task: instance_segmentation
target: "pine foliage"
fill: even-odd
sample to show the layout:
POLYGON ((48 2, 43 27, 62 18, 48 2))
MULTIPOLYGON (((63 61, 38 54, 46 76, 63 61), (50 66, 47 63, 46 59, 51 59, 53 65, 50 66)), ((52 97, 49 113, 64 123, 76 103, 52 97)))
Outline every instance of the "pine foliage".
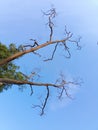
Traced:
MULTIPOLYGON (((24 76, 22 74, 19 70, 20 67, 16 65, 12 62, 12 61, 0 67, 0 78, 7 78, 19 80, 24 80, 24 76)), ((7 58, 12 55, 20 51, 16 46, 15 44, 11 43, 8 47, 5 45, 1 43, 0 44, 0 61, 2 61, 2 60, 7 58)), ((1 83, 0 88, 0 92, 4 91, 3 90, 3 89, 7 89, 6 90, 13 85, 5 84, 2 85, 1 83)))

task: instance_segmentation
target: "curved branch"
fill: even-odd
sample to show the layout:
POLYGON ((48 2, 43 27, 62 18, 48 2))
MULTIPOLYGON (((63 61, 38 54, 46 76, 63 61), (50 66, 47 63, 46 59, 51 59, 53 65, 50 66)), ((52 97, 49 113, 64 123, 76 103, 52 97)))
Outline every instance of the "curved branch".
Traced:
POLYGON ((44 61, 54 60, 53 59, 58 45, 58 42, 55 46, 55 47, 52 54, 51 58, 45 59, 44 61))
POLYGON ((31 48, 27 50, 23 50, 22 52, 18 52, 7 58, 1 61, 0 62, 0 66, 1 66, 8 63, 9 62, 14 60, 28 53, 33 52, 47 46, 53 44, 67 41, 69 38, 70 37, 66 37, 66 38, 62 40, 58 40, 50 41, 44 43, 33 48, 31 48))
POLYGON ((47 86, 46 89, 47 93, 45 98, 42 104, 40 105, 33 105, 33 108, 40 108, 41 109, 40 116, 44 115, 44 111, 48 101, 50 94, 49 86, 47 86))
POLYGON ((46 88, 47 92, 45 100, 42 106, 42 110, 40 115, 42 116, 44 114, 44 110, 46 106, 49 96, 50 92, 48 85, 46 88))

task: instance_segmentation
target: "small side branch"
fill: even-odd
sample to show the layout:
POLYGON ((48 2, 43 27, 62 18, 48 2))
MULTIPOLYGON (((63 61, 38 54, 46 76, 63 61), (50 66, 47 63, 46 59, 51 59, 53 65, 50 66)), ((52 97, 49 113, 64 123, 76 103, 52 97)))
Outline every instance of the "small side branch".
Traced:
POLYGON ((67 57, 66 55, 66 58, 70 58, 71 56, 71 52, 70 54, 69 48, 66 44, 66 42, 62 42, 62 43, 64 46, 65 51, 67 51, 68 55, 67 57))
POLYGON ((53 17, 54 19, 56 15, 56 11, 55 8, 53 8, 47 11, 48 12, 43 12, 44 15, 48 16, 48 23, 47 23, 50 29, 50 36, 49 41, 52 41, 53 32, 53 28, 54 24, 52 20, 53 20, 53 17))
POLYGON ((36 42, 38 41, 34 39, 30 39, 30 41, 33 41, 33 45, 24 45, 24 47, 31 47, 32 48, 36 46, 39 46, 38 42, 36 42))
POLYGON ((79 37, 78 40, 73 40, 69 39, 68 41, 72 43, 75 43, 77 47, 78 51, 79 50, 81 49, 81 45, 80 47, 79 43, 81 39, 81 37, 79 37))
POLYGON ((45 61, 53 60, 56 50, 58 45, 58 44, 58 42, 55 46, 54 50, 53 50, 51 58, 44 60, 45 61))
POLYGON ((59 90, 60 90, 59 93, 58 98, 61 99, 65 94, 69 99, 73 99, 72 95, 69 93, 69 87, 70 85, 75 86, 79 86, 83 83, 81 79, 78 80, 80 81, 75 80, 77 81, 72 81, 66 82, 65 77, 61 72, 60 77, 56 82, 57 85, 59 83, 61 86, 59 90))
POLYGON ((40 115, 42 116, 44 114, 44 110, 48 101, 49 95, 50 93, 48 85, 46 88, 47 92, 45 100, 42 105, 42 109, 40 115))
POLYGON ((65 95, 70 99, 73 99, 69 93, 68 92, 66 87, 64 85, 61 89, 61 93, 60 91, 58 98, 60 99, 64 96, 63 95, 65 91, 65 95))
POLYGON ((49 97, 50 93, 49 86, 47 86, 46 88, 47 94, 46 92, 46 96, 43 103, 40 105, 33 105, 33 108, 40 108, 41 109, 40 116, 44 115, 45 108, 47 104, 49 97))
POLYGON ((34 95, 33 94, 33 88, 31 84, 30 87, 31 91, 30 96, 34 95))

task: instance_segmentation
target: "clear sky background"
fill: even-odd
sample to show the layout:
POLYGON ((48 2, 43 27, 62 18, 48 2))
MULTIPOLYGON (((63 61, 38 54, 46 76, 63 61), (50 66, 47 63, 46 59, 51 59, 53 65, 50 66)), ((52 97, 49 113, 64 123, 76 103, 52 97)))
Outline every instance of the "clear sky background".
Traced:
POLYGON ((53 4, 56 9, 58 14, 55 23, 55 38, 63 38, 64 32, 64 26, 66 25, 69 30, 74 33, 74 38, 80 36, 82 37, 81 42, 82 50, 78 51, 75 47, 71 50, 72 54, 71 59, 66 59, 62 56, 60 52, 57 53, 55 58, 53 62, 43 63, 40 59, 33 57, 32 59, 27 56, 23 57, 21 62, 21 60, 17 61, 22 67, 21 69, 28 74, 32 70, 32 66, 36 67, 40 67, 43 81, 54 81, 58 76, 60 71, 64 71, 63 72, 67 79, 78 78, 78 77, 82 78, 84 83, 78 88, 74 88, 70 91, 76 100, 63 99, 61 102, 54 98, 54 92, 51 93, 51 96, 47 105, 46 111, 46 115, 42 117, 39 116, 39 110, 32 109, 32 104, 36 103, 36 100, 39 93, 38 87, 36 90, 38 94, 30 97, 30 91, 28 88, 22 92, 17 89, 17 86, 13 86, 13 88, 0 94, 0 130, 66 130, 98 130, 98 74, 97 70, 98 66, 98 47, 97 43, 98 39, 98 0, 35 0, 37 1, 31 0, 0 0, 0 41, 7 45, 12 42, 18 44, 16 45, 23 44, 29 42, 29 39, 32 38, 38 39, 41 43, 46 40, 47 40, 48 36, 48 28, 44 25, 47 21, 43 16, 41 10, 48 10, 53 4))

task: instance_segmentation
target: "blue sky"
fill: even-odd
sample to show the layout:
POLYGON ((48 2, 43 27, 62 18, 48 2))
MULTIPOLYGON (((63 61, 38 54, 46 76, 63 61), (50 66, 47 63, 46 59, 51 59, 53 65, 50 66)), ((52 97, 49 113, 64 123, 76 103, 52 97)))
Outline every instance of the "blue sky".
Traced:
POLYGON ((75 38, 82 36, 81 43, 82 49, 83 50, 79 51, 74 48, 71 50, 72 54, 71 59, 64 59, 59 51, 56 55, 53 62, 45 63, 41 61, 42 59, 37 58, 33 57, 30 53, 31 59, 27 56, 23 57, 22 59, 18 61, 18 64, 21 64, 22 70, 27 74, 33 69, 32 66, 41 68, 42 80, 45 81, 54 81, 62 70, 65 75, 66 79, 69 79, 81 77, 84 82, 79 88, 73 88, 71 92, 75 99, 75 100, 64 99, 61 102, 54 98, 54 89, 51 93, 51 96, 47 105, 46 111, 46 115, 42 117, 38 116, 39 111, 32 109, 32 104, 37 102, 37 97, 39 93, 38 87, 36 90, 36 94, 31 97, 29 87, 24 92, 20 92, 17 88, 17 86, 13 86, 13 88, 0 94, 0 130, 28 130, 26 129, 33 130, 54 130, 52 129, 61 130, 81 130, 85 129, 90 130, 98 130, 98 94, 97 90, 98 80, 98 75, 97 71, 98 65, 98 47, 97 43, 98 39, 98 1, 96 0, 59 0, 39 0, 35 0, 37 1, 31 0, 4 0, 0 2, 0 41, 7 45, 12 42, 19 44, 23 44, 29 42, 29 39, 32 38, 38 39, 41 43, 46 40, 47 40, 48 36, 48 28, 44 25, 47 21, 40 11, 49 9, 53 4, 57 10, 58 14, 55 23, 55 38, 63 38, 65 24, 69 30, 73 32, 75 38), (47 71, 51 69, 51 72, 47 71), (26 60, 26 63, 23 62, 26 60))

